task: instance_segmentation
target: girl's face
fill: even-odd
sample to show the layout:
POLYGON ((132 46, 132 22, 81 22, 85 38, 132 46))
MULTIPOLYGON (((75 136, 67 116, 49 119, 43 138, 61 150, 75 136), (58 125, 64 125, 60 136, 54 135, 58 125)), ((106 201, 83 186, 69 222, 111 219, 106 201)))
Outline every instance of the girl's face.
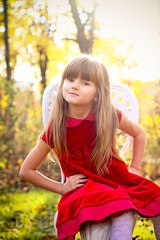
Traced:
POLYGON ((86 107, 92 111, 93 103, 95 101, 97 101, 96 91, 96 87, 94 83, 91 81, 83 80, 79 78, 67 78, 69 79, 65 79, 63 85, 63 98, 67 101, 69 105, 77 106, 82 106, 86 108, 86 107))

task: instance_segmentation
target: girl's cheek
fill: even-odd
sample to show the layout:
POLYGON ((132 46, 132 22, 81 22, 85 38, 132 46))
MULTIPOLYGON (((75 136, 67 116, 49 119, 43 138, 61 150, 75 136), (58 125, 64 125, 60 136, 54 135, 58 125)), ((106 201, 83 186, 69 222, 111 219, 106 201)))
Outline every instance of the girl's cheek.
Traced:
POLYGON ((67 89, 67 84, 64 83, 63 86, 62 90, 64 93, 67 89))

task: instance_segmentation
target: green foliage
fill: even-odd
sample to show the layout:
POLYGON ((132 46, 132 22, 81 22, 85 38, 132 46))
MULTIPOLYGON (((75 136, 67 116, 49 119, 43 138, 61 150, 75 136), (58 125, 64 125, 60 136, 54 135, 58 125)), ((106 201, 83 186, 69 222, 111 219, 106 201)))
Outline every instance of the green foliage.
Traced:
POLYGON ((19 191, 11 193, 2 194, 0 197, 0 239, 10 240, 13 239, 20 239, 18 240, 25 239, 31 239, 36 240, 46 236, 47 237, 43 239, 56 239, 53 234, 54 230, 53 224, 53 220, 56 210, 57 202, 59 201, 59 197, 56 194, 42 190, 36 190, 29 192, 21 192, 19 191))
POLYGON ((41 107, 41 103, 39 100, 35 101, 35 97, 32 90, 25 88, 23 92, 22 88, 21 91, 16 87, 15 83, 9 83, 5 80, 2 79, 0 82, 0 146, 1 144, 0 153, 0 159, 1 183, 1 187, 4 187, 7 183, 11 184, 17 180, 19 168, 22 163, 22 160, 27 154, 31 148, 36 142, 37 138, 40 133, 42 129, 41 107), (31 134, 25 134, 29 132, 31 134))
POLYGON ((11 140, 14 138, 15 129, 14 128, 14 124, 16 120, 16 117, 14 113, 15 104, 14 101, 14 96, 16 93, 14 89, 13 88, 13 82, 8 82, 3 79, 0 82, 0 146, 1 144, 0 153, 0 164, 1 168, 4 168, 6 166, 8 159, 8 158, 13 152, 14 147, 15 149, 15 142, 11 140))

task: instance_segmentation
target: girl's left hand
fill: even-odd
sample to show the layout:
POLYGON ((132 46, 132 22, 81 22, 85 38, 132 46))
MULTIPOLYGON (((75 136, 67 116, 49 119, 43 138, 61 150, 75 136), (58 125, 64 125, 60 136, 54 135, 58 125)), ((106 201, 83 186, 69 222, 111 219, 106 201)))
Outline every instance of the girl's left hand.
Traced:
POLYGON ((82 187, 88 180, 88 177, 83 174, 78 174, 71 176, 68 178, 66 178, 66 182, 62 184, 62 189, 61 193, 62 195, 71 190, 82 187))

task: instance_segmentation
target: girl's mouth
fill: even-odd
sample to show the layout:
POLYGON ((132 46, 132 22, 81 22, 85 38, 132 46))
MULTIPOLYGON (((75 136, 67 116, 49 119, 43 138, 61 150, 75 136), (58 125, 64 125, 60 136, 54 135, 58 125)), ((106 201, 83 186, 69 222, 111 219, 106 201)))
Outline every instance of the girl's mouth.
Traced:
POLYGON ((69 93, 70 95, 79 96, 77 93, 72 92, 69 93))

